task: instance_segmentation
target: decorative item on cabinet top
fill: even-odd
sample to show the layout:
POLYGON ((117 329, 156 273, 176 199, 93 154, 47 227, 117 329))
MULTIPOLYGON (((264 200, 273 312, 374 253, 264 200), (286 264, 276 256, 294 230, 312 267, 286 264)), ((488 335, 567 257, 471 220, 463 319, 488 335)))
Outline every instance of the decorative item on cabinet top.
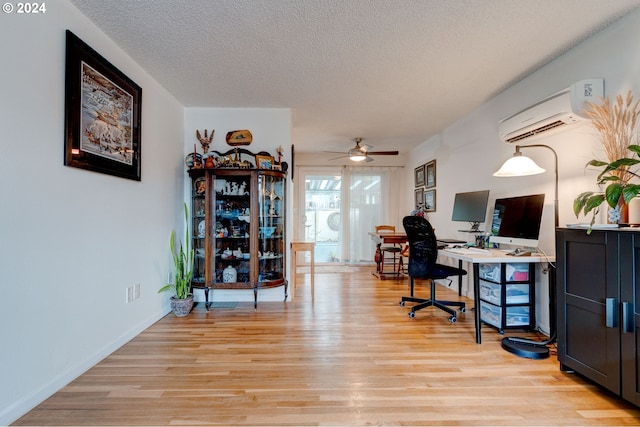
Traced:
MULTIPOLYGON (((215 167, 215 158, 213 153, 208 152, 213 139, 214 138, 215 130, 212 129, 210 135, 208 135, 208 131, 209 130, 205 129, 202 135, 199 130, 196 130, 196 137, 200 142, 202 149, 203 153, 202 157, 204 164, 204 168, 211 168, 215 167)), ((196 150, 194 145, 194 155, 196 150)))
POLYGON ((278 170, 286 173, 289 165, 281 160, 284 153, 282 146, 278 146, 276 153, 277 157, 275 159, 269 152, 263 151, 255 153, 245 148, 239 147, 251 145, 253 138, 250 130, 237 130, 229 131, 226 135, 226 143, 233 148, 225 152, 215 150, 209 151, 214 137, 215 131, 213 128, 210 133, 206 128, 202 131, 196 130, 195 135, 202 148, 202 154, 197 152, 196 144, 194 144, 192 152, 187 154, 185 159, 185 163, 190 170, 195 169, 213 169, 217 168, 238 169, 255 169, 278 170))
POLYGON ((234 130, 236 131, 231 131, 227 133, 226 137, 226 141, 228 145, 233 146, 244 146, 252 144, 252 133, 248 130, 234 130))
POLYGON ((216 130, 212 130, 210 135, 208 137, 207 133, 209 132, 205 128, 203 136, 202 133, 201 135, 199 130, 196 130, 196 136, 198 140, 199 140, 204 154, 206 155, 208 151, 214 137, 215 131, 216 130))
POLYGON ((269 152, 263 151, 255 153, 246 149, 236 147, 226 152, 222 152, 215 150, 210 151, 204 156, 196 152, 196 147, 194 144, 194 151, 186 156, 185 163, 190 170, 195 169, 217 169, 221 168, 230 169, 247 169, 278 170, 287 173, 288 169, 288 162, 282 162, 280 154, 276 160, 269 152))

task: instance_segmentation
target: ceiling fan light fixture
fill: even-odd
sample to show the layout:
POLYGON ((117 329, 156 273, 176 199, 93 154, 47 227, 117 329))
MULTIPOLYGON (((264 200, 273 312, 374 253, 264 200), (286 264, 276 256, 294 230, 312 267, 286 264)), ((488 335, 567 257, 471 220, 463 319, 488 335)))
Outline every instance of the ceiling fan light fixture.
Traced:
POLYGON ((367 158, 367 157, 366 153, 361 150, 355 149, 350 149, 348 155, 350 159, 350 160, 358 162, 363 161, 367 158))

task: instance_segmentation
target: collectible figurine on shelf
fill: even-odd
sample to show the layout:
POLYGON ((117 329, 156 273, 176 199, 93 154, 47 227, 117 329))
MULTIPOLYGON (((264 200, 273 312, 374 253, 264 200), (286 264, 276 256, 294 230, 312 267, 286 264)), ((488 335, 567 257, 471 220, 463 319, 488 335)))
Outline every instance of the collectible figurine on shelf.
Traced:
POLYGON ((196 136, 200 143, 203 151, 202 159, 203 159, 205 169, 206 168, 214 168, 216 165, 214 154, 208 152, 209 149, 215 134, 215 130, 212 130, 209 136, 206 128, 204 131, 204 135, 201 134, 199 130, 196 130, 196 136))
POLYGON ((203 151, 203 155, 206 155, 208 151, 214 137, 215 130, 212 130, 210 136, 208 136, 208 132, 206 128, 204 131, 204 136, 201 135, 199 130, 196 130, 196 136, 200 143, 203 151))
POLYGON ((244 195, 249 194, 246 191, 246 182, 242 182, 238 190, 238 195, 244 195))
POLYGON ((202 156, 194 151, 194 152, 188 154, 185 158, 185 162, 186 166, 190 169, 197 169, 202 167, 202 156))
POLYGON ((234 130, 236 131, 231 131, 227 133, 226 137, 226 141, 228 145, 233 146, 246 146, 252 144, 252 133, 248 130, 234 130))
POLYGON ((213 153, 208 153, 205 158, 204 165, 205 168, 210 169, 215 167, 216 165, 215 159, 213 153))

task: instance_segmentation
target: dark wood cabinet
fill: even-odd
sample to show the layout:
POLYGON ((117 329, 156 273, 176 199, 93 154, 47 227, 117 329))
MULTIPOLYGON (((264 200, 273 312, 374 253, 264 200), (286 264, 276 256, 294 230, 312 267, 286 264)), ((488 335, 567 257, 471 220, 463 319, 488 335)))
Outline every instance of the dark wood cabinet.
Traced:
POLYGON ((593 230, 590 235, 583 229, 558 229, 556 234, 557 254, 558 352, 561 369, 575 371, 636 405, 640 405, 640 360, 639 356, 640 300, 640 233, 632 230, 593 230))
POLYGON ((195 250, 194 273, 191 287, 204 289, 207 309, 210 303, 210 293, 216 289, 252 289, 254 293, 254 306, 257 307, 258 289, 284 286, 284 299, 287 300, 287 281, 285 276, 286 244, 286 211, 285 198, 286 174, 280 171, 257 169, 216 168, 212 169, 190 169, 189 173, 192 179, 192 214, 193 246, 195 250))

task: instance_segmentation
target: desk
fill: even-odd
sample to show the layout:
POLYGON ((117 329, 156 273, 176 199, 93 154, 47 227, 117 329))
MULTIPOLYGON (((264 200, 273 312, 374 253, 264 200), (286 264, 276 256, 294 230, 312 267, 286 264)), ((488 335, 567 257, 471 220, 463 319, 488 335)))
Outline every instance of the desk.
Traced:
MULTIPOLYGON (((473 263, 474 310, 475 314, 476 343, 481 344, 481 331, 480 294, 480 286, 479 263, 541 263, 553 261, 552 257, 546 257, 541 254, 534 254, 530 256, 509 256, 503 251, 495 249, 491 249, 489 253, 469 251, 465 253, 453 252, 446 249, 440 249, 437 255, 457 260, 461 269, 463 262, 473 263)), ((550 280, 555 275, 550 275, 550 280)), ((458 280, 461 281, 461 276, 458 280)))
MULTIPOLYGON (((399 244, 401 245, 407 242, 407 236, 405 232, 397 232, 393 233, 389 232, 369 232, 369 234, 376 245, 376 259, 381 259, 382 255, 380 249, 381 244, 399 244)), ((396 273, 391 274, 383 272, 381 266, 381 262, 376 262, 376 270, 371 273, 383 281, 388 276, 402 277, 396 273)))

